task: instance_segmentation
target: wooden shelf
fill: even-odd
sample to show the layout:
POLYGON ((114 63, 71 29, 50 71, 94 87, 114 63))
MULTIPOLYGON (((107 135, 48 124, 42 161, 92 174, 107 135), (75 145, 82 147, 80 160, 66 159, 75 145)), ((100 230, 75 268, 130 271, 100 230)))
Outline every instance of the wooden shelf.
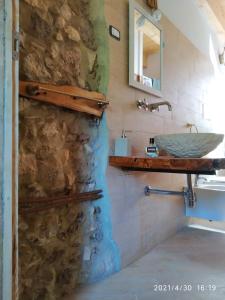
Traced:
POLYGON ((218 159, 202 158, 181 158, 165 157, 151 158, 135 157, 131 157, 109 156, 109 164, 112 166, 124 169, 124 170, 137 171, 153 172, 172 173, 195 174, 199 174, 214 175, 216 174, 216 170, 225 169, 225 158, 218 159))
POLYGON ((59 86, 51 84, 47 84, 36 82, 20 81, 19 92, 20 96, 33 99, 39 101, 70 109, 73 110, 86 113, 93 115, 97 117, 101 117, 105 109, 109 103, 106 99, 105 95, 101 94, 102 93, 88 91, 83 89, 71 86, 59 86))

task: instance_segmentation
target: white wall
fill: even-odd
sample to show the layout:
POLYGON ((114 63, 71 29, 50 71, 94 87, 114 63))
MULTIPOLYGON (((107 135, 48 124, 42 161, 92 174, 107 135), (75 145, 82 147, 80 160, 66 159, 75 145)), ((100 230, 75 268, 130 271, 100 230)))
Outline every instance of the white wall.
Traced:
MULTIPOLYGON (((163 70, 164 75, 163 86, 163 100, 169 100, 173 106, 173 112, 168 111, 167 107, 162 107, 159 112, 151 113, 137 110, 136 101, 146 99, 151 103, 159 101, 160 99, 128 86, 128 54, 129 46, 128 39, 129 35, 128 28, 128 0, 105 0, 106 15, 108 23, 119 29, 121 33, 121 41, 109 38, 110 52, 110 80, 107 98, 110 99, 110 106, 107 112, 107 117, 110 134, 110 144, 112 153, 115 139, 119 137, 123 129, 132 131, 127 134, 132 147, 132 155, 144 156, 144 150, 150 138, 160 134, 187 132, 186 123, 195 123, 201 133, 215 131, 213 122, 204 117, 204 105, 210 84, 215 78, 214 68, 208 56, 205 55, 196 47, 166 17, 162 17, 161 24, 164 31, 164 38, 165 44, 163 70)), ((172 174, 137 172, 126 172, 109 166, 107 175, 112 207, 112 213, 113 235, 120 249, 123 267, 127 265, 147 252, 153 247, 180 229, 186 222, 184 215, 184 202, 182 197, 158 196, 145 197, 143 191, 145 185, 151 185, 158 188, 177 190, 181 190, 186 183, 183 175, 172 174)), ((145 0, 137 0, 144 5, 145 0)), ((173 2, 173 0, 167 0, 166 2, 173 2)), ((216 97, 213 97, 213 104, 216 97)))
POLYGON ((218 41, 215 35, 212 31, 206 19, 203 15, 198 6, 196 0, 158 0, 159 8, 176 27, 205 55, 210 56, 210 39, 212 40, 215 50, 217 51, 219 46, 218 41))

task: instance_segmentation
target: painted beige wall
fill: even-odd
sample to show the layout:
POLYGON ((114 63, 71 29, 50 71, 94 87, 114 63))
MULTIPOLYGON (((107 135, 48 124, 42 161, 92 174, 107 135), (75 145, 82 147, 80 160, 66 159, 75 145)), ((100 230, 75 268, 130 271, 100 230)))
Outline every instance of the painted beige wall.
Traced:
MULTIPOLYGON (((111 150, 113 149, 113 140, 121 135, 122 129, 132 130, 128 135, 133 147, 133 154, 144 155, 144 149, 148 142, 149 138, 157 134, 168 133, 187 132, 185 126, 187 122, 195 123, 201 131, 213 131, 213 122, 205 119, 204 114, 204 103, 207 98, 209 85, 214 78, 213 68, 208 58, 203 56, 198 49, 194 47, 189 40, 164 17, 161 22, 164 32, 165 47, 164 54, 164 66, 163 99, 170 101, 173 106, 173 111, 169 112, 165 106, 159 112, 153 113, 138 111, 135 104, 136 100, 145 98, 150 102, 161 100, 128 86, 128 0, 105 0, 105 8, 108 23, 118 28, 121 32, 121 41, 110 38, 110 48, 111 52, 110 59, 110 80, 108 96, 110 103, 107 115, 110 132, 111 150)), ((135 172, 129 173, 110 167, 108 167, 108 179, 112 203, 112 216, 114 237, 118 244, 121 251, 123 267, 143 255, 158 243, 173 234, 185 224, 183 199, 179 197, 172 197, 158 196, 144 197, 143 192, 144 186, 148 184, 157 187, 182 190, 185 180, 183 175, 135 172)))

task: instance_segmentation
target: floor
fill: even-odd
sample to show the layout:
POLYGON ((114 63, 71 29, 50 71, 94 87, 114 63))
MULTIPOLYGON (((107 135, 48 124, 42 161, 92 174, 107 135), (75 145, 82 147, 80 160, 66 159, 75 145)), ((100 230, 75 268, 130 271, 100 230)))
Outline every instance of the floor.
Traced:
POLYGON ((193 228, 186 228, 175 236, 155 248, 148 254, 119 273, 100 283, 86 287, 76 292, 74 296, 66 299, 69 300, 164 300, 184 300, 188 299, 195 300, 201 299, 208 300, 225 300, 225 234, 220 232, 215 232, 193 228))

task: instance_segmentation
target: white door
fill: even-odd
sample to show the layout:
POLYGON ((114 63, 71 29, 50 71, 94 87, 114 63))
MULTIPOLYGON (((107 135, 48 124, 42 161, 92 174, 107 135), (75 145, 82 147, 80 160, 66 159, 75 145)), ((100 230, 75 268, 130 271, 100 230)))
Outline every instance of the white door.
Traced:
POLYGON ((5 300, 17 299, 17 276, 18 272, 17 261, 17 220, 18 216, 17 207, 17 167, 18 159, 17 155, 18 143, 17 136, 18 126, 17 122, 18 118, 18 56, 17 50, 18 44, 14 38, 18 35, 13 33, 18 31, 18 0, 0 0, 0 299, 5 300))

